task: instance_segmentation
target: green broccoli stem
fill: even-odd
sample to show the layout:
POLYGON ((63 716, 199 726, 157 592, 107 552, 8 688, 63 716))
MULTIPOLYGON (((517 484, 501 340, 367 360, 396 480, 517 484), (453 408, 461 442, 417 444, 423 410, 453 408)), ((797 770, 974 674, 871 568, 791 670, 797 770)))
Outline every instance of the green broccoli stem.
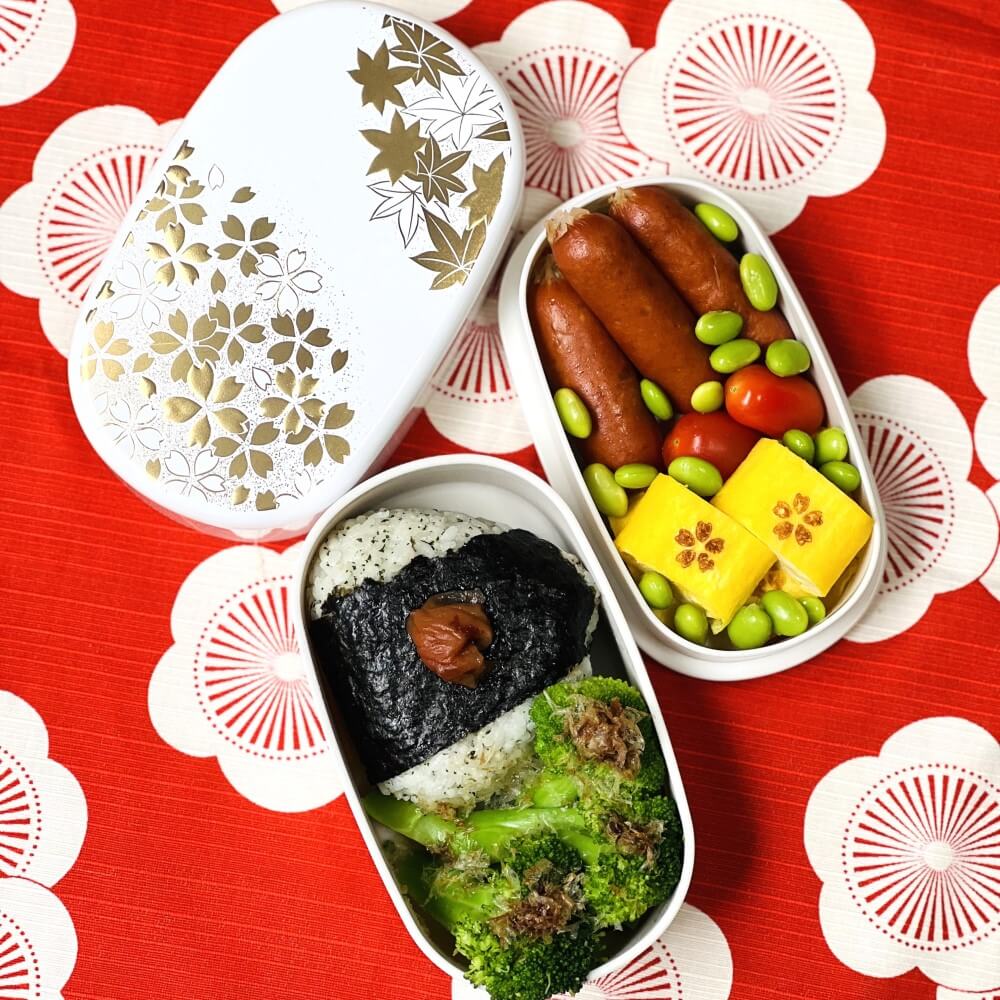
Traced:
POLYGON ((534 806, 545 808, 553 808, 571 805, 579 798, 579 786, 573 778, 567 775, 554 774, 544 770, 527 790, 526 795, 534 806))
POLYGON ((392 830, 432 850, 448 845, 462 853, 470 849, 480 848, 493 860, 504 860, 509 853, 511 842, 522 837, 548 832, 554 833, 577 850, 588 864, 593 863, 602 851, 601 844, 588 835, 584 816, 574 808, 542 808, 536 807, 474 811, 461 825, 433 814, 426 814, 413 804, 374 791, 363 799, 364 808, 371 818, 392 830))

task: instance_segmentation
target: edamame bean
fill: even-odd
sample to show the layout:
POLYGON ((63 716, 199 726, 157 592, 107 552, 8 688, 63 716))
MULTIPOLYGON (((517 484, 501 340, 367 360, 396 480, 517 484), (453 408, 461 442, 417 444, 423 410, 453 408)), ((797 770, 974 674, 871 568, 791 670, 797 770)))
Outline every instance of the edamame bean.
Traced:
POLYGON ((742 330, 744 323, 742 316, 736 312, 721 310, 706 313, 700 316, 695 327, 695 335, 702 343, 712 346, 719 346, 738 337, 742 330))
POLYGON ((638 583, 639 589, 643 597, 649 606, 656 610, 662 610, 671 606, 673 602, 673 594, 669 583, 665 577, 656 571, 649 571, 642 574, 638 583))
POLYGON ((670 420, 673 415, 673 408, 668 396, 662 388, 654 382, 648 379, 641 379, 640 384, 640 389, 643 400, 647 408, 657 419, 664 421, 670 420))
POLYGON ((744 291, 752 305, 759 310, 768 311, 774 307, 777 301, 778 287, 772 271, 766 260, 758 254, 746 253, 740 260, 739 270, 741 281, 744 291))
POLYGON ((690 641, 701 645, 705 644, 708 634, 708 626, 707 617, 703 609, 691 604, 685 603, 677 606, 674 615, 674 628, 677 633, 690 641))
POLYGON ((736 240, 739 234, 739 229, 734 219, 721 207, 708 203, 698 203, 694 209, 695 214, 716 238, 723 242, 732 242, 736 240))
POLYGON ((586 439, 591 434, 593 427, 591 415, 585 404, 574 390, 565 387, 557 390, 554 394, 553 399, 561 422, 567 434, 579 439, 586 439))
POLYGON ((819 466, 819 471, 829 480, 846 493, 852 493, 859 487, 861 479, 858 469, 851 464, 843 461, 830 461, 819 466))
POLYGON ((594 463, 586 467, 583 471, 583 478, 594 501, 599 511, 607 517, 622 517, 627 513, 628 505, 628 499, 625 491, 615 480, 614 476, 608 467, 599 463, 594 463))
POLYGON ((846 435, 842 429, 835 427, 828 427, 818 432, 815 436, 815 445, 816 463, 820 465, 830 462, 843 462, 848 456, 848 443, 846 435))
POLYGON ((784 591, 778 590, 764 592, 761 598, 761 605, 771 619, 775 633, 780 636, 789 637, 797 636, 807 629, 809 620, 806 610, 801 604, 784 591))
POLYGON ((724 400, 724 392, 722 383, 718 381, 708 381, 698 385, 692 393, 690 402, 692 409, 700 413, 712 412, 721 408, 724 400))
POLYGON ((817 624, 823 621, 826 616, 826 609, 822 601, 816 597, 806 597, 800 599, 800 603, 805 610, 811 626, 817 624))
POLYGON ((803 373, 811 367, 811 357, 807 348, 801 341, 789 339, 772 342, 768 347, 765 358, 765 364, 772 373, 781 377, 787 377, 803 373))
POLYGON ((650 485, 658 474, 658 470, 652 465, 641 463, 631 463, 621 467, 614 472, 614 480, 623 488, 631 490, 637 490, 644 489, 650 485))
POLYGON ((811 464, 815 455, 815 445, 812 437, 804 431, 796 429, 791 429, 784 434, 782 440, 784 445, 796 455, 811 464))
POLYGON ((740 338, 716 347, 710 354, 709 363, 716 372, 730 374, 752 363, 758 359, 761 353, 760 345, 750 339, 740 338))
POLYGON ((668 475, 685 485, 693 492, 702 497, 707 498, 711 497, 721 489, 723 482, 721 474, 715 466, 703 459, 692 456, 682 456, 673 460, 668 467, 668 475))
POLYGON ((758 604, 750 604, 739 610, 730 623, 727 629, 727 634, 732 644, 738 649, 744 650, 758 648, 764 645, 770 638, 772 634, 772 622, 767 613, 758 604))

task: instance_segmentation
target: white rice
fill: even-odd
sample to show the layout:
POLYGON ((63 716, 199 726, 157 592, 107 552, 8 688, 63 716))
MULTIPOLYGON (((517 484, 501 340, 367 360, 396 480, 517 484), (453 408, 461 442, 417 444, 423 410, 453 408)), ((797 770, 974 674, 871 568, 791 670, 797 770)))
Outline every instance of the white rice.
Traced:
MULTIPOLYGON (((306 595, 312 618, 320 618, 322 604, 331 592, 347 593, 366 579, 386 582, 417 556, 437 557, 460 547, 478 534, 506 532, 504 525, 458 513, 433 510, 374 510, 338 525, 319 547, 309 570, 306 595)), ((529 716, 531 697, 477 731, 471 733, 417 765, 377 786, 382 792, 413 801, 426 812, 445 806, 464 811, 484 802, 507 788, 530 760, 534 733, 529 716)), ((591 675, 589 656, 568 671, 567 680, 591 675)), ((593 582, 576 556, 564 553, 593 590, 593 582)), ((596 605, 587 629, 586 642, 588 647, 599 616, 596 605)))

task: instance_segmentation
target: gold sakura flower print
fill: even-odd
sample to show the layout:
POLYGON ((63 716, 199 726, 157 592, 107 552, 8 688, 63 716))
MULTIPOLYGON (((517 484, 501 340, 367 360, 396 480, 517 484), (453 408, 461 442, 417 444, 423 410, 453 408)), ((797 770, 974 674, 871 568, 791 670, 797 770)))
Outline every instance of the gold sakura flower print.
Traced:
POLYGON ((302 375, 297 378, 291 368, 282 368, 275 376, 274 385, 279 395, 270 396, 263 399, 260 404, 260 412, 271 421, 283 420, 282 429, 287 433, 298 432, 306 420, 317 426, 322 415, 323 401, 312 395, 320 379, 309 375, 302 375))
POLYGON ((191 286, 197 281, 199 272, 195 265, 207 262, 210 258, 208 247, 203 243, 185 244, 187 234, 184 227, 180 222, 166 226, 163 232, 163 243, 150 242, 147 246, 147 253, 151 259, 159 264, 154 279, 163 284, 171 284, 178 279, 191 286))
POLYGON ((349 71, 349 76, 362 86, 362 105, 373 104, 381 114, 387 102, 403 108, 405 102, 398 89, 399 85, 411 79, 415 73, 413 67, 390 67, 388 45, 384 41, 372 58, 360 49, 357 50, 358 68, 349 71))
POLYGON ((242 221, 231 213, 221 224, 221 228, 230 241, 221 244, 215 248, 215 252, 221 260, 231 260, 240 254, 240 271, 246 277, 257 273, 261 255, 277 253, 277 245, 268 239, 275 231, 276 224, 265 217, 257 218, 251 225, 248 233, 242 221))
POLYGON ((209 442, 213 422, 225 433, 239 435, 246 433, 247 417, 241 410, 227 405, 239 396, 245 385, 230 375, 216 383, 214 371, 210 363, 199 366, 192 366, 187 374, 186 382, 194 397, 174 396, 164 400, 164 414, 167 420, 174 423, 191 423, 188 439, 189 444, 203 447, 209 442))
POLYGON ((427 230, 435 249, 415 256, 411 258, 421 266, 437 273, 431 285, 432 290, 444 289, 466 281, 484 244, 486 232, 485 227, 476 225, 466 229, 460 234, 444 220, 425 209, 424 219, 427 230))
POLYGON ((324 450, 335 463, 342 464, 350 452, 349 443, 342 437, 333 432, 345 426, 353 419, 354 411, 343 402, 329 407, 321 426, 304 423, 297 432, 290 434, 286 437, 287 443, 304 447, 303 461, 305 466, 318 466, 323 458, 324 450))
POLYGON ((184 181, 179 187, 169 181, 169 175, 159 187, 157 193, 143 206, 146 213, 156 215, 155 229, 160 231, 183 220, 192 225, 199 226, 205 221, 206 211, 196 200, 204 191, 204 185, 197 181, 187 178, 187 171, 183 168, 178 168, 185 173, 184 181))
POLYGON ((451 56, 452 49, 443 41, 420 26, 398 19, 392 19, 392 25, 398 44, 391 49, 391 54, 403 63, 413 67, 413 78, 416 85, 426 81, 437 89, 441 88, 441 75, 464 76, 463 71, 451 56))
POLYGON ((461 201, 461 207, 468 209, 470 226, 475 226, 481 223, 485 226, 491 222, 501 196, 505 165, 504 157, 500 153, 486 169, 473 164, 472 179, 475 188, 461 201))
POLYGON ((263 422, 255 427, 247 434, 241 434, 234 438, 222 437, 212 440, 212 451, 218 458, 230 458, 228 470, 229 477, 240 479, 245 475, 249 466, 258 477, 266 478, 273 468, 273 460, 265 449, 277 439, 279 432, 272 422, 263 422))
POLYGON ((466 190, 464 182, 454 175, 468 160, 470 153, 466 151, 444 154, 436 140, 431 136, 416 156, 416 167, 407 173, 408 177, 420 183, 425 202, 436 201, 447 206, 452 193, 460 193, 466 190))
POLYGON ((810 510, 810 498, 800 493, 796 493, 791 504, 779 499, 771 511, 780 520, 773 528, 773 532, 782 541, 794 535, 796 543, 801 547, 813 541, 813 530, 823 524, 823 515, 821 510, 810 510))
POLYGON ((216 320, 208 315, 199 316, 192 324, 180 309, 168 316, 169 331, 162 330, 153 332, 150 339, 150 346, 153 352, 162 356, 176 354, 171 364, 170 375, 174 381, 183 381, 187 377, 191 366, 219 361, 221 348, 226 344, 227 332, 219 330, 216 320))
POLYGON ((312 328, 314 317, 314 310, 300 310, 293 321, 291 315, 281 314, 272 318, 271 325, 275 333, 283 339, 268 350, 267 357, 276 364, 288 364, 294 353, 295 363, 301 372, 313 367, 314 358, 309 348, 323 348, 329 346, 331 340, 328 329, 320 327, 312 328))
POLYGON ((682 528, 673 539, 682 547, 675 558, 682 567, 686 568, 696 563, 700 572, 708 572, 715 567, 715 557, 724 550, 725 540, 719 537, 712 537, 713 527, 711 523, 699 520, 696 524, 694 532, 682 528))
POLYGON ((395 183, 404 175, 416 169, 417 163, 416 157, 418 152, 424 145, 426 140, 420 133, 420 122, 416 121, 411 126, 407 126, 397 110, 393 115, 388 132, 372 129, 361 130, 362 136, 379 151, 366 172, 370 175, 381 170, 387 171, 391 182, 395 183))
POLYGON ((226 356, 231 364, 237 364, 243 361, 245 354, 243 343, 252 344, 262 343, 266 337, 263 325, 249 322, 252 315, 252 306, 247 303, 238 303, 231 309, 223 300, 217 300, 208 310, 209 317, 217 324, 221 341, 217 346, 220 352, 227 339, 226 356))
POLYGON ((114 323, 105 321, 96 324, 84 351, 81 367, 82 377, 86 380, 93 379, 99 368, 105 377, 111 381, 117 381, 125 372, 124 366, 118 359, 129 352, 131 348, 129 342, 123 338, 115 338, 114 323))

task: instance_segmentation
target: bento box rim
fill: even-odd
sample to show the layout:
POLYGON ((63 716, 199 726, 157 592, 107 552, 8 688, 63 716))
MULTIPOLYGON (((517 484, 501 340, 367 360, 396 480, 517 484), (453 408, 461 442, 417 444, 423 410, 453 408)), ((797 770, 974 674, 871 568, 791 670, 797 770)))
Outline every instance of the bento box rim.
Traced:
POLYGON ((449 976, 462 978, 465 970, 441 953, 424 933, 399 887, 385 858, 373 825, 365 813, 345 759, 341 740, 331 723, 309 640, 306 588, 308 571, 318 547, 346 510, 387 484, 398 481, 402 489, 407 480, 436 470, 445 473, 444 480, 479 470, 508 477, 515 490, 524 494, 532 491, 572 541, 572 549, 591 574, 625 670, 650 707, 681 822, 684 839, 684 857, 680 879, 671 898, 659 906, 660 914, 638 937, 590 973, 590 977, 604 976, 621 968, 652 945, 674 920, 689 890, 694 865, 695 843, 693 823, 677 760, 652 683, 614 591, 595 552, 567 504, 544 480, 527 470, 505 460, 477 455, 444 455, 417 460, 384 471, 352 488, 324 513, 305 537, 293 580, 293 625, 308 666, 307 679, 312 696, 318 708, 322 729, 332 749, 335 765, 346 797, 371 858, 396 909, 412 939, 431 962, 449 976))
POLYGON ((498 324, 519 397, 531 408, 541 386, 549 394, 527 311, 527 286, 534 264, 546 241, 545 222, 557 211, 601 203, 618 189, 650 185, 677 189, 683 194, 721 205, 736 219, 742 235, 749 235, 773 269, 784 301, 800 314, 802 323, 787 316, 797 339, 807 342, 813 362, 811 371, 822 393, 826 389, 841 404, 851 457, 861 475, 862 492, 874 522, 864 557, 847 595, 824 621, 798 636, 753 650, 724 650, 698 646, 666 627, 639 596, 637 585, 625 568, 607 528, 585 489, 581 471, 552 405, 537 420, 527 419, 545 474, 569 474, 586 510, 584 529, 609 574, 618 597, 620 588, 627 591, 625 615, 643 650, 675 671, 706 680, 730 681, 756 678, 799 666, 843 637, 873 601, 883 574, 887 553, 885 518, 876 485, 849 400, 810 311, 771 240, 752 214, 727 192, 708 181, 692 178, 656 174, 611 182, 581 193, 554 207, 518 240, 503 270, 499 295, 498 324), (531 370, 531 385, 518 385, 519 355, 531 370), (560 468, 553 469, 544 438, 555 440, 560 468))
MULTIPOLYGON (((111 276, 112 254, 108 254, 101 262, 78 313, 66 361, 71 403, 78 423, 93 451, 114 474, 151 506, 202 530, 243 539, 277 540, 301 535, 345 490, 331 482, 319 484, 289 510, 281 507, 264 511, 240 511, 199 503, 196 499, 167 491, 101 434, 101 423, 81 381, 76 344, 87 335, 84 316, 94 293, 111 276)), ((459 51, 493 87, 504 109, 504 119, 509 127, 511 160, 503 182, 504 192, 515 192, 499 207, 492 226, 498 235, 493 259, 480 258, 463 288, 470 306, 452 333, 452 339, 473 314, 502 265, 518 222, 524 197, 525 152, 522 127, 511 96, 496 74, 469 46, 435 22, 387 4, 350 0, 324 0, 278 13, 253 29, 231 50, 191 105, 193 109, 242 47, 256 34, 272 30, 278 21, 291 25, 315 16, 318 7, 353 7, 397 17, 423 27, 459 51)), ((133 226, 133 207, 152 197, 163 173, 162 168, 172 160, 173 138, 141 184, 109 246, 119 247, 133 226)), ((393 405, 400 415, 386 435, 383 449, 390 443, 397 428, 405 423, 408 410, 394 397, 393 405)), ((444 339, 437 356, 425 363, 428 379, 452 342, 444 339)), ((417 406, 427 380, 421 382, 408 402, 410 408, 417 406)), ((366 480, 370 467, 358 475, 355 485, 366 480)), ((179 138, 184 130, 183 118, 174 137, 179 138)))

